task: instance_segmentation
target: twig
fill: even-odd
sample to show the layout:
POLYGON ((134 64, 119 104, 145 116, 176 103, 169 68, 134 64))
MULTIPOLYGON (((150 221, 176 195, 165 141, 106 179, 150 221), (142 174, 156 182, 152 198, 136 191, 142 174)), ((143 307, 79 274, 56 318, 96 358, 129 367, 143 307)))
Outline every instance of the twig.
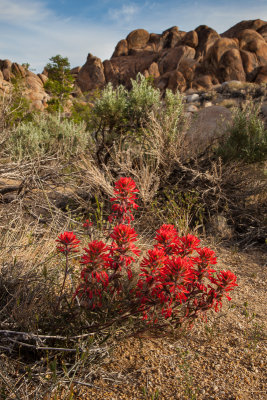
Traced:
POLYGON ((54 335, 56 336, 50 335, 42 335, 25 332, 8 330, 0 330, 0 334, 7 335, 11 334, 18 335, 25 337, 27 337, 27 336, 32 339, 38 338, 43 339, 48 339, 65 340, 72 339, 85 338, 85 337, 94 335, 96 333, 89 333, 73 336, 68 337, 66 336, 60 336, 54 335))
MULTIPOLYGON (((22 346, 32 348, 36 350, 48 350, 55 351, 72 352, 77 352, 77 349, 58 348, 50 347, 45 347, 37 346, 29 344, 24 343, 10 338, 9 340, 14 343, 18 344, 22 346)), ((81 349, 80 351, 82 351, 81 349)))
POLYGON ((1 373, 0 371, 0 377, 4 382, 6 385, 15 396, 17 400, 21 400, 18 396, 16 392, 9 384, 5 378, 1 373))
MULTIPOLYGON (((89 387, 93 387, 99 389, 101 389, 101 387, 91 384, 83 382, 77 380, 73 380, 73 384, 74 383, 85 386, 89 387)), ((65 380, 61 382, 66 383, 68 382, 69 384, 69 381, 65 380)))

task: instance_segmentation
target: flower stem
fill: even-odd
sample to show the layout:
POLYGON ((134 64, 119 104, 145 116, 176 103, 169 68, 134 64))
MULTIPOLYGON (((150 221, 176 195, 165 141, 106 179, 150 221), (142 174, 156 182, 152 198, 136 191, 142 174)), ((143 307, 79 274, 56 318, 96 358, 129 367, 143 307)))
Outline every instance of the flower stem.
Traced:
POLYGON ((62 285, 60 292, 59 298, 57 306, 57 310, 59 310, 60 305, 63 291, 64 289, 65 284, 67 275, 68 273, 68 253, 66 250, 66 261, 65 266, 64 277, 62 285))

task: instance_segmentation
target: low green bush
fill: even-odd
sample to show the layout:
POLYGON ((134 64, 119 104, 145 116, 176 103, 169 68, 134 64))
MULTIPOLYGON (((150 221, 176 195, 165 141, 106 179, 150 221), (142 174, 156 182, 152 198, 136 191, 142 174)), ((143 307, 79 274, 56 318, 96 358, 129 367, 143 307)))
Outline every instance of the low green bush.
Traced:
POLYGON ((222 140, 216 151, 217 155, 221 157, 224 162, 239 160, 245 161, 247 163, 251 163, 263 161, 267 159, 267 131, 264 126, 264 122, 259 117, 260 108, 252 103, 248 103, 245 107, 241 109, 237 108, 234 110, 233 123, 230 128, 229 135, 222 140))
POLYGON ((92 122, 97 125, 101 124, 102 126, 110 131, 119 130, 125 133, 130 129, 137 129, 148 120, 149 113, 154 109, 159 109, 161 105, 161 98, 160 91, 152 86, 149 80, 139 73, 136 78, 136 80, 131 79, 132 89, 128 92, 123 85, 121 85, 114 89, 111 83, 110 83, 105 87, 100 96, 95 102, 93 110, 92 122))
POLYGON ((178 92, 174 94, 168 89, 163 100, 161 96, 160 90, 153 87, 150 80, 138 73, 136 80, 131 80, 132 88, 129 92, 122 85, 114 89, 111 83, 108 84, 94 104, 91 115, 91 128, 95 133, 96 152, 99 164, 106 164, 114 153, 114 148, 127 149, 131 148, 136 145, 142 145, 145 149, 148 145, 150 153, 155 151, 155 147, 162 146, 163 142, 165 143, 175 142, 184 123, 184 108, 182 99, 182 95, 178 92), (161 135, 163 129, 165 138, 161 135), (156 135, 161 137, 156 139, 156 135))
POLYGON ((85 123, 82 122, 78 123, 65 119, 62 120, 59 115, 47 114, 39 114, 34 116, 32 121, 21 123, 11 131, 8 143, 11 156, 21 159, 25 157, 29 157, 42 156, 46 154, 54 154, 61 155, 68 159, 71 156, 79 153, 85 150, 90 140, 90 135, 86 130, 85 123))

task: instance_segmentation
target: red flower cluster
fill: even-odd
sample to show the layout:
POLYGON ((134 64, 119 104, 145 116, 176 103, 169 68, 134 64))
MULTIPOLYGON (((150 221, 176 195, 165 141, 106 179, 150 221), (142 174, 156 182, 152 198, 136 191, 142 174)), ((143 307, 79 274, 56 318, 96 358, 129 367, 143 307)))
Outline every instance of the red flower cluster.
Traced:
POLYGON ((156 231, 156 235, 155 239, 157 243, 154 247, 161 249, 165 249, 164 250, 167 256, 168 255, 177 254, 177 250, 179 243, 179 239, 177 230, 175 229, 173 225, 170 225, 164 224, 156 231))
POLYGON ((136 193, 138 193, 138 189, 137 189, 134 181, 131 178, 121 177, 115 184, 114 192, 115 196, 109 200, 113 203, 112 206, 112 213, 109 218, 109 221, 117 220, 119 224, 120 223, 127 222, 129 223, 134 220, 133 214, 132 213, 133 209, 137 209, 139 207, 135 202, 136 198, 136 193))
MULTIPOLYGON (((216 292, 213 297, 214 297, 215 310, 217 311, 220 306, 221 309, 222 305, 222 300, 223 294, 230 302, 231 298, 229 295, 229 291, 233 290, 235 286, 239 286, 236 283, 236 279, 237 279, 236 275, 230 271, 221 271, 217 274, 216 278, 212 277, 210 277, 210 281, 217 286, 217 288, 216 292)), ((211 294, 212 292, 212 287, 211 289, 211 294)))
POLYGON ((236 286, 238 286, 236 283, 237 276, 236 278, 235 274, 230 271, 220 271, 217 275, 217 279, 215 278, 211 278, 211 282, 216 284, 217 286, 221 287, 224 291, 228 292, 232 290, 236 286))
POLYGON ((110 236, 113 240, 112 244, 109 247, 111 257, 113 261, 110 263, 110 267, 116 271, 119 270, 120 272, 122 267, 125 267, 127 271, 130 280, 132 276, 132 271, 130 266, 135 260, 133 255, 140 256, 140 250, 136 247, 134 243, 137 239, 137 235, 134 229, 128 225, 118 224, 114 229, 110 236))
POLYGON ((207 248, 199 248, 200 240, 192 235, 179 237, 177 232, 172 225, 163 225, 157 232, 155 239, 156 243, 153 250, 148 251, 149 257, 144 258, 141 264, 141 272, 137 286, 136 295, 140 298, 141 304, 140 308, 143 312, 143 318, 153 320, 156 308, 161 306, 161 313, 166 318, 171 318, 181 321, 186 317, 192 319, 196 318, 199 313, 204 313, 213 306, 217 312, 220 304, 223 296, 230 299, 227 293, 236 285, 236 278, 234 274, 229 271, 227 273, 222 271, 215 279, 212 274, 216 271, 210 267, 217 263, 216 257, 214 252, 207 248), (184 305, 184 315, 181 317, 181 306, 184 305), (213 283, 217 288, 211 287, 208 283, 213 283), (196 257, 192 256, 193 252, 197 253, 196 257))
POLYGON ((76 298, 76 296, 85 304, 91 308, 100 307, 102 303, 102 296, 103 290, 108 286, 109 282, 109 277, 106 271, 111 261, 108 252, 108 248, 104 242, 95 240, 88 244, 88 248, 84 248, 85 253, 82 257, 81 264, 85 265, 81 272, 81 277, 82 283, 78 287, 74 295, 76 298))
POLYGON ((88 218, 83 224, 83 228, 85 229, 89 229, 93 224, 88 218))
MULTIPOLYGON (((130 307, 129 316, 132 312, 139 313, 150 322, 157 321, 160 315, 169 320, 176 326, 180 324, 185 320, 192 321, 200 315, 204 316, 209 309, 214 308, 217 312, 221 307, 224 296, 230 301, 229 293, 236 285, 236 277, 231 271, 223 271, 216 273, 213 267, 217 262, 216 255, 210 248, 200 247, 200 239, 190 234, 180 237, 173 225, 164 224, 156 231, 155 244, 147 253, 140 264, 140 271, 136 285, 129 291, 125 285, 125 273, 130 282, 133 275, 133 264, 140 255, 140 251, 136 245, 137 234, 130 224, 133 219, 132 211, 138 207, 135 202, 137 190, 135 183, 131 178, 121 178, 115 183, 114 196, 112 200, 112 213, 109 220, 118 222, 109 235, 109 244, 96 240, 89 242, 80 261, 83 266, 81 273, 81 281, 74 295, 80 299, 81 303, 90 309, 102 307, 103 299, 112 296, 112 301, 121 311, 124 306, 121 302, 126 299, 130 307)), ((70 252, 75 252, 80 242, 72 232, 66 232, 56 239, 60 244, 57 249, 66 255, 70 252)), ((92 224, 88 219, 84 224, 84 228, 90 228, 92 224)))
POLYGON ((200 240, 194 236, 190 234, 186 235, 188 236, 184 236, 180 238, 179 254, 182 256, 192 255, 191 254, 196 250, 197 252, 200 241, 200 240))
POLYGON ((66 255, 70 253, 71 252, 77 252, 79 251, 75 248, 79 247, 80 240, 77 239, 76 235, 72 232, 66 232, 66 231, 62 234, 60 234, 56 240, 56 242, 61 243, 57 246, 57 250, 60 252, 65 254, 66 255))
POLYGON ((106 253, 108 252, 108 248, 105 244, 104 242, 95 240, 90 243, 88 243, 88 248, 86 248, 82 249, 86 252, 82 257, 81 265, 82 264, 84 264, 91 267, 92 268, 107 267, 110 260, 109 255, 106 253))

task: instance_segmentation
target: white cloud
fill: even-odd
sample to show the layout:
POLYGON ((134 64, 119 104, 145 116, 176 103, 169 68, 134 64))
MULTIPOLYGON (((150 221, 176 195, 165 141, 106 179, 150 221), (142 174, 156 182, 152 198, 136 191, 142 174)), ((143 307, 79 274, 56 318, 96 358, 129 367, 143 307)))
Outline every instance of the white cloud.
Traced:
POLYGON ((83 20, 80 18, 60 18, 54 13, 46 7, 44 2, 37 2, 33 0, 0 0, 0 23, 2 27, 0 49, 0 59, 8 58, 19 63, 29 62, 32 69, 41 72, 43 68, 51 57, 57 54, 68 57, 72 66, 83 65, 89 52, 103 59, 110 58, 116 44, 121 38, 119 32, 112 32, 108 27, 101 24, 91 23, 87 20, 83 20))
POLYGON ((19 0, 21 1, 15 0, 0 0, 0 21, 9 22, 15 24, 22 24, 33 20, 40 21, 51 16, 50 10, 46 9, 44 3, 37 1, 19 0))
POLYGON ((111 20, 128 22, 134 19, 132 18, 135 16, 136 16, 140 9, 135 4, 131 4, 125 5, 125 4, 120 8, 114 9, 110 9, 108 10, 108 14, 111 20))

